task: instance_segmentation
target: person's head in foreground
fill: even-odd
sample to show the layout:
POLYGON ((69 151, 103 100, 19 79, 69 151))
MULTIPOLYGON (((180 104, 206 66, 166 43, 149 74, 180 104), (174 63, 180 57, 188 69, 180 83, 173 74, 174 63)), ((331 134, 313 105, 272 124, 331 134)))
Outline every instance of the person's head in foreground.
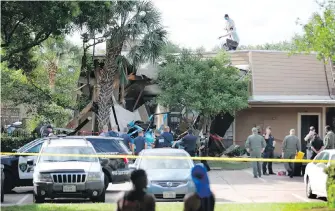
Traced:
POLYGON ((124 196, 117 202, 117 211, 125 211, 134 210, 138 211, 142 210, 149 211, 155 211, 155 200, 153 196, 145 192, 145 188, 147 187, 147 175, 145 171, 141 169, 137 169, 139 170, 134 170, 131 174, 131 175, 130 179, 133 185, 133 189, 128 192, 126 192, 124 196))
POLYGON ((147 176, 145 171, 141 169, 137 169, 139 170, 134 170, 131 174, 131 178, 130 176, 131 181, 133 184, 135 190, 140 191, 144 191, 144 190, 147 186, 147 176))
POLYGON ((192 168, 191 172, 191 176, 195 186, 197 192, 186 195, 184 201, 184 211, 194 211, 198 210, 205 211, 212 211, 214 210, 215 198, 213 194, 210 189, 210 185, 206 169, 202 166, 198 165, 196 165, 192 168))

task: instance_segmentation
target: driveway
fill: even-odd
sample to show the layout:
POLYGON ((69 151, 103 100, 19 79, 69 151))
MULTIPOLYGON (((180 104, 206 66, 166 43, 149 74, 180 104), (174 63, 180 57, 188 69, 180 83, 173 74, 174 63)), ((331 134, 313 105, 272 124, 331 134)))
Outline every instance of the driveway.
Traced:
MULTIPOLYGON (((305 193, 305 187, 303 183, 303 177, 290 178, 286 176, 276 176, 278 175, 264 176, 261 178, 253 178, 252 169, 248 169, 244 170, 233 171, 215 170, 208 172, 212 190, 215 195, 217 202, 228 203, 262 203, 266 202, 270 203, 277 202, 305 202, 320 201, 320 199, 312 200, 306 198, 305 193)), ((14 193, 5 195, 5 202, 1 206, 32 204, 32 187, 22 187, 14 189, 14 193)), ((123 192, 131 188, 131 183, 126 183, 124 184, 110 185, 106 194, 106 203, 113 203, 122 196, 123 192)), ((80 203, 84 202, 89 203, 89 201, 81 200, 54 200, 53 203, 80 203)), ((280 164, 276 164, 274 169, 278 171, 283 170, 280 164)))

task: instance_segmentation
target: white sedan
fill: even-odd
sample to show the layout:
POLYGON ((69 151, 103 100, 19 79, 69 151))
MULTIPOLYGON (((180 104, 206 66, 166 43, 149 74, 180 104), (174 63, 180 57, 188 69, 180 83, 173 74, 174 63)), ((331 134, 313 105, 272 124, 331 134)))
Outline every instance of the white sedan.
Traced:
POLYGON ((330 149, 332 150, 325 150, 321 152, 314 158, 313 162, 309 163, 306 167, 304 178, 304 182, 306 186, 306 194, 308 198, 316 198, 316 196, 323 197, 327 197, 327 190, 326 186, 327 178, 327 174, 323 171, 330 165, 330 161, 335 161, 335 149, 330 149), (322 163, 318 163, 315 161, 321 161, 319 160, 323 160, 327 162, 322 163))

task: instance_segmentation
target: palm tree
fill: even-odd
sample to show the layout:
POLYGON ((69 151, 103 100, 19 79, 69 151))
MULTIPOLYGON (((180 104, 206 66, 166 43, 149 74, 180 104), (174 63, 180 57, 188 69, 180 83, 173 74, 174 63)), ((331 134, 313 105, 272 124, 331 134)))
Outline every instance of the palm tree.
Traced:
MULTIPOLYGON (((141 63, 148 61, 154 62, 159 55, 165 44, 165 39, 167 33, 161 25, 160 14, 151 2, 137 1, 116 1, 112 6, 112 19, 110 29, 111 36, 107 42, 106 57, 105 65, 100 74, 100 78, 98 82, 100 86, 100 92, 98 96, 98 110, 97 115, 98 125, 100 129, 109 122, 110 113, 110 109, 113 104, 112 98, 115 82, 120 80, 121 75, 129 74, 128 67, 138 68, 141 63), (128 42, 130 42, 130 53, 125 57, 121 55, 122 47, 128 42), (129 62, 125 63, 125 58, 129 62)), ((121 80, 121 86, 125 81, 121 80)))
POLYGON ((55 88, 56 77, 57 73, 60 68, 64 68, 69 70, 72 68, 76 68, 72 65, 78 65, 80 51, 78 47, 73 45, 68 41, 60 38, 56 39, 50 38, 43 42, 40 48, 39 59, 44 67, 48 73, 49 85, 50 90, 53 92, 55 88))

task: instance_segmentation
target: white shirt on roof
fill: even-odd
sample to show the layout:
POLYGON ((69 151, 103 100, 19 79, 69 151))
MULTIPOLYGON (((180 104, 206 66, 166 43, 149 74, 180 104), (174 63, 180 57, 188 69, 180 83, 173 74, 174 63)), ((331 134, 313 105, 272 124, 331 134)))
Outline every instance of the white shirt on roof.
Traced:
POLYGON ((229 18, 230 19, 226 20, 226 24, 225 29, 227 32, 230 32, 230 28, 233 28, 235 31, 235 24, 233 20, 229 18))

